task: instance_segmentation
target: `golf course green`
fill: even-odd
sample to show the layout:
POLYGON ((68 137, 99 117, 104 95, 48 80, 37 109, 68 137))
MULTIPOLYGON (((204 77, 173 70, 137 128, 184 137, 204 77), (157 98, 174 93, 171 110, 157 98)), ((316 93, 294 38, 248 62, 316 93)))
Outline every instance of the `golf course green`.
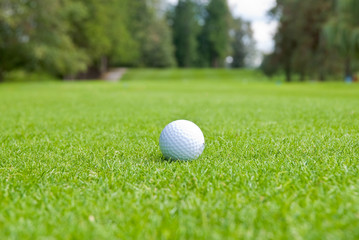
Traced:
POLYGON ((359 85, 334 82, 283 83, 274 79, 270 80, 253 71, 223 70, 138 70, 129 70, 121 81, 114 83, 100 81, 21 83, 5 83, 0 86, 0 239, 273 239, 359 239, 359 85), (158 143, 161 131, 168 123, 178 119, 187 119, 198 125, 205 135, 206 147, 199 159, 187 162, 179 161, 170 162, 163 159, 158 143))

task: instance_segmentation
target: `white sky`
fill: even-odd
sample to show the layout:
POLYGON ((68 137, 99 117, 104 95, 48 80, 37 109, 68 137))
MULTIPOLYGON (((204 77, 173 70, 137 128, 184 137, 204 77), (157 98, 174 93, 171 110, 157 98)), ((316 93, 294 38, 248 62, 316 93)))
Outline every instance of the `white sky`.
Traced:
MULTIPOLYGON (((272 39, 276 29, 277 25, 276 21, 270 21, 266 14, 269 9, 275 4, 275 0, 228 0, 229 5, 232 12, 234 16, 239 16, 244 19, 252 22, 252 27, 254 31, 254 37, 257 43, 257 47, 260 51, 265 53, 270 52, 273 48, 273 41, 272 39)), ((176 3, 178 0, 167 0, 171 3, 176 3)))
POLYGON ((277 25, 276 21, 271 21, 267 16, 267 11, 273 7, 275 3, 275 0, 228 0, 230 8, 235 16, 239 16, 246 20, 252 21, 252 27, 254 31, 254 36, 257 42, 257 48, 262 52, 270 52, 273 48, 273 36, 275 32, 277 25))

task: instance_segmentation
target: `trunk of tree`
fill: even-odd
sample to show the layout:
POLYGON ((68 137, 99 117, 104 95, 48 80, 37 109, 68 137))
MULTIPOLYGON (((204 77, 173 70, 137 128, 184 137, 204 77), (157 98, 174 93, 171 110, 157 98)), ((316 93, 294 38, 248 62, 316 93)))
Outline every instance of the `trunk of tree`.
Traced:
POLYGON ((350 77, 352 77, 352 73, 351 62, 351 58, 349 57, 347 57, 345 61, 345 78, 350 77))
POLYGON ((306 75, 304 71, 300 73, 300 81, 303 82, 305 81, 306 77, 306 75))
POLYGON ((326 79, 325 73, 322 71, 320 71, 319 76, 319 81, 324 82, 326 79))
POLYGON ((100 61, 100 65, 99 67, 100 73, 101 75, 105 73, 107 71, 108 65, 108 58, 106 56, 102 56, 104 57, 101 57, 100 61))
POLYGON ((212 67, 214 68, 218 68, 219 67, 218 64, 218 58, 214 58, 212 61, 212 67))
POLYGON ((291 66, 288 64, 285 66, 285 70, 286 82, 291 82, 292 78, 291 66))

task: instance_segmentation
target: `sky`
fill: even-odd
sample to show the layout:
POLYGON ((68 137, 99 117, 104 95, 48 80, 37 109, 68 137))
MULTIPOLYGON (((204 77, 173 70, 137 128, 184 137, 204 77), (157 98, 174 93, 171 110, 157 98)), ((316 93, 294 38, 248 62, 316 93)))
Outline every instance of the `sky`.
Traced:
MULTIPOLYGON (((254 37, 257 43, 257 47, 260 52, 267 53, 271 52, 273 48, 273 41, 272 39, 276 29, 277 25, 276 21, 270 21, 266 14, 269 9, 275 4, 275 0, 228 0, 229 5, 233 15, 236 17, 240 17, 245 20, 252 22, 252 27, 254 31, 254 37)), ((176 3, 178 0, 167 0, 171 3, 176 3)))
POLYGON ((254 31, 254 37, 257 42, 257 48, 262 52, 266 53, 270 52, 273 48, 273 36, 275 32, 277 25, 276 21, 270 21, 267 15, 267 11, 273 7, 275 3, 275 0, 228 0, 229 5, 232 12, 234 16, 239 16, 244 19, 252 22, 252 27, 254 31))

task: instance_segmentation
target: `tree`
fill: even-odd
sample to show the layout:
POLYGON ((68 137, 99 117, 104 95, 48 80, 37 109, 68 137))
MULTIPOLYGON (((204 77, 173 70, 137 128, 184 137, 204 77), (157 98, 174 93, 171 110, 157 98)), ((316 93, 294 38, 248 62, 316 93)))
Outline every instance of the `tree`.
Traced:
POLYGON ((224 60, 228 53, 229 47, 229 24, 230 14, 226 0, 211 0, 208 5, 206 9, 206 13, 205 22, 202 33, 202 36, 200 36, 199 40, 202 45, 201 50, 200 48, 201 57, 208 60, 210 66, 215 67, 222 67, 224 64, 224 60))
POLYGON ((149 1, 143 0, 131 1, 131 17, 130 15, 131 23, 131 33, 137 45, 139 52, 139 56, 135 64, 142 67, 171 67, 175 65, 174 50, 172 42, 172 35, 171 30, 166 21, 164 14, 160 14, 158 11, 164 3, 160 0, 153 0, 149 1))
POLYGON ((164 0, 105 0, 101 1, 93 0, 55 0, 51 1, 41 0, 1 0, 0 5, 0 80, 4 73, 17 68, 24 68, 30 71, 45 71, 59 77, 72 78, 76 77, 87 78, 97 78, 110 66, 118 65, 156 67, 166 67, 175 65, 171 31, 164 18, 164 14, 160 10, 164 5, 164 0))
POLYGON ((287 82, 291 81, 292 71, 293 69, 292 64, 295 47, 296 49, 297 43, 295 33, 295 26, 293 23, 295 20, 295 16, 293 16, 295 12, 295 6, 294 8, 295 1, 288 1, 282 0, 284 1, 277 0, 277 5, 270 11, 273 15, 279 18, 279 27, 274 39, 275 41, 275 55, 277 56, 278 62, 283 66, 285 73, 287 82))
POLYGON ((0 33, 1 37, 0 44, 0 77, 7 71, 20 67, 30 70, 37 70, 46 71, 58 76, 62 76, 86 69, 87 57, 85 53, 77 48, 69 35, 71 27, 67 20, 68 15, 72 14, 81 16, 82 6, 75 4, 69 0, 53 0, 50 5, 46 0, 19 1, 13 0, 3 0, 0 4, 0 33))
POLYGON ((358 59, 359 55, 359 2, 356 0, 338 0, 337 6, 335 10, 335 15, 330 19, 328 23, 325 27, 325 32, 326 38, 331 46, 335 48, 342 56, 344 59, 345 76, 352 76, 352 63, 353 59, 358 59))
POLYGON ((242 68, 248 66, 253 66, 255 59, 256 55, 255 42, 253 35, 253 30, 252 30, 250 22, 245 21, 240 18, 237 18, 232 21, 230 33, 231 37, 231 42, 233 62, 232 65, 233 68, 242 68))
POLYGON ((260 68, 263 73, 268 76, 271 77, 279 71, 280 64, 278 61, 277 56, 275 53, 271 53, 269 54, 265 54, 261 63, 260 68))
POLYGON ((138 46, 133 43, 133 38, 129 31, 129 16, 127 12, 129 8, 129 1, 127 0, 118 1, 114 0, 105 0, 100 2, 95 0, 72 0, 75 2, 84 6, 86 6, 84 12, 84 18, 80 19, 76 16, 71 16, 69 20, 74 27, 72 28, 71 36, 78 48, 85 51, 90 60, 90 61, 87 71, 81 76, 85 78, 92 77, 98 77, 107 70, 108 66, 113 62, 120 63, 124 62, 129 63, 133 62, 137 55, 134 49, 138 46))
POLYGON ((161 67, 159 68, 167 67, 171 67, 175 66, 174 49, 172 43, 172 38, 170 30, 168 26, 165 21, 161 19, 153 20, 151 25, 147 26, 146 33, 147 37, 143 43, 142 48, 142 61, 141 61, 144 66, 151 67, 161 67))
POLYGON ((180 0, 175 8, 173 17, 172 21, 173 41, 175 48, 175 54, 178 66, 181 67, 192 67, 195 63, 198 56, 197 53, 197 39, 199 27, 196 16, 196 4, 191 0, 180 0))
POLYGON ((135 40, 133 32, 131 30, 134 19, 132 19, 131 10, 132 5, 133 1, 129 0, 123 0, 119 1, 115 1, 112 5, 110 12, 110 17, 113 21, 108 30, 111 40, 112 49, 109 53, 109 64, 117 66, 135 66, 140 56, 139 43, 135 40))
POLYGON ((309 1, 311 0, 277 0, 277 5, 272 9, 271 14, 279 19, 279 27, 275 36, 275 51, 274 56, 284 70, 287 81, 291 81, 293 73, 298 73, 303 81, 308 75, 312 75, 320 69, 319 75, 323 75, 323 66, 328 65, 324 62, 333 59, 333 56, 322 58, 331 53, 327 51, 327 46, 322 37, 322 28, 329 17, 331 13, 332 2, 325 0, 309 1))

